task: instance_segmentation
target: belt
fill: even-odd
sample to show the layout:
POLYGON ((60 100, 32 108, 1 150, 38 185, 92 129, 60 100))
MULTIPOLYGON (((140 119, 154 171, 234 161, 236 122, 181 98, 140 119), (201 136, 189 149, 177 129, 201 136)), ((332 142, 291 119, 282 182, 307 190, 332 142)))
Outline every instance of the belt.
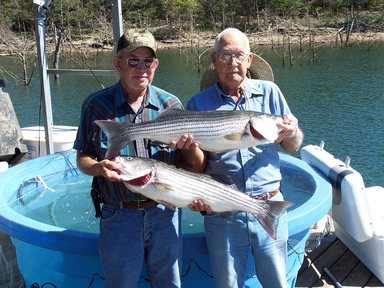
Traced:
POLYGON ((277 195, 279 192, 280 194, 280 190, 278 187, 278 189, 258 195, 252 196, 253 199, 259 200, 263 200, 265 201, 270 199, 277 195))
POLYGON ((127 201, 121 202, 120 205, 121 208, 125 208, 142 209, 151 208, 157 205, 158 203, 152 200, 148 199, 149 200, 145 200, 127 201))

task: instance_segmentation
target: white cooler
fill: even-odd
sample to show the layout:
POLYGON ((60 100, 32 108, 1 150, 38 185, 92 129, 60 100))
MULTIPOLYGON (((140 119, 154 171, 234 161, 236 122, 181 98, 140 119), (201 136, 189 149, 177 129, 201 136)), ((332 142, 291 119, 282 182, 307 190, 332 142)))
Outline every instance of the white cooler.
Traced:
MULTIPOLYGON (((45 127, 41 126, 33 126, 31 127, 27 127, 21 128, 22 136, 22 142, 27 146, 28 152, 28 158, 32 159, 41 156, 46 155, 45 127)), ((77 132, 77 127, 73 126, 68 126, 54 125, 52 128, 54 152, 57 152, 69 150, 73 148, 73 144, 75 140, 77 132)))

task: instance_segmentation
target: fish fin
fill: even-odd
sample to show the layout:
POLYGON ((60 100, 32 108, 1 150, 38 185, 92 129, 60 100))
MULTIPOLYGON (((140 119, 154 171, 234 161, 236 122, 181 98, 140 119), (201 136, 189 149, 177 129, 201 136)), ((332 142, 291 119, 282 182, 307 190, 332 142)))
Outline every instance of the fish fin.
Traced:
POLYGON ((265 211, 263 212, 252 213, 263 227, 270 236, 274 239, 276 239, 276 235, 277 231, 278 221, 280 217, 287 209, 293 205, 290 201, 271 201, 255 200, 260 203, 264 201, 264 207, 265 211))
POLYGON ((171 186, 167 184, 159 182, 156 182, 156 180, 153 184, 159 192, 168 192, 172 190, 171 186))
POLYGON ((243 134, 239 133, 231 133, 233 134, 228 134, 224 136, 225 139, 233 141, 240 141, 242 137, 243 134))
POLYGON ((121 143, 111 142, 108 141, 108 148, 106 152, 105 157, 107 159, 112 159, 116 157, 120 154, 120 150, 124 147, 123 146, 121 143))
POLYGON ((259 119, 251 119, 250 131, 253 137, 260 140, 264 140, 264 139, 271 143, 273 143, 278 137, 279 130, 276 124, 276 121, 272 118, 263 118, 259 119))
POLYGON ((169 209, 175 211, 177 207, 174 205, 166 201, 162 200, 154 200, 157 202, 164 205, 165 206, 169 209))
MULTIPOLYGON (((111 137, 112 138, 117 136, 121 134, 122 130, 123 130, 125 125, 112 120, 94 120, 95 124, 101 128, 106 133, 109 138, 111 137)), ((130 124, 126 125, 129 126, 129 125, 130 124)))
POLYGON ((120 151, 127 142, 133 141, 134 140, 129 138, 130 134, 125 132, 132 125, 119 123, 112 120, 95 120, 95 124, 101 128, 106 134, 108 139, 108 149, 106 153, 106 158, 110 159, 118 156, 120 151), (126 136, 124 138, 124 142, 121 137, 124 131, 126 136))

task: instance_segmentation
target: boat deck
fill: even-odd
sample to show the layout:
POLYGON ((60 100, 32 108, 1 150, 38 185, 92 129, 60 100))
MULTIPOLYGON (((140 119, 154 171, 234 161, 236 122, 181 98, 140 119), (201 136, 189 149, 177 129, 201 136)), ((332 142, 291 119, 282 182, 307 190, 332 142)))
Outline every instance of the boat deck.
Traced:
POLYGON ((298 274, 296 287, 379 287, 384 287, 384 284, 380 282, 350 250, 339 240, 334 236, 329 236, 323 240, 321 245, 305 257, 303 264, 298 274), (330 276, 327 275, 326 271, 330 271, 330 276))

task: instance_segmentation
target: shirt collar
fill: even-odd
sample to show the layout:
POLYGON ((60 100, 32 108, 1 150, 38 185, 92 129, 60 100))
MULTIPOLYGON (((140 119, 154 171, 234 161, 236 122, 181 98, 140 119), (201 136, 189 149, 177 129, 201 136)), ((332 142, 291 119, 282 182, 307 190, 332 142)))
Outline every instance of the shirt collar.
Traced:
POLYGON ((251 95, 251 97, 254 95, 263 95, 263 89, 262 89, 260 81, 256 79, 247 79, 243 82, 243 86, 242 84, 244 91, 245 91, 251 95))
MULTIPOLYGON (((122 86, 121 81, 119 81, 116 85, 116 93, 114 99, 114 104, 116 108, 120 109, 124 107, 126 107, 127 103, 125 97, 125 93, 122 86)), ((158 102, 155 97, 152 97, 153 93, 154 94, 153 90, 152 85, 149 85, 147 91, 147 95, 145 96, 144 103, 144 108, 151 108, 158 111, 160 106, 158 102)))
MULTIPOLYGON (((261 87, 261 83, 258 81, 252 80, 247 78, 242 84, 241 87, 244 91, 243 95, 251 95, 247 97, 251 97, 255 95, 263 95, 263 91, 261 87)), ((225 93, 222 89, 219 84, 219 82, 216 82, 215 87, 216 90, 218 95, 220 95, 223 99, 227 98, 231 98, 231 96, 225 93)))

